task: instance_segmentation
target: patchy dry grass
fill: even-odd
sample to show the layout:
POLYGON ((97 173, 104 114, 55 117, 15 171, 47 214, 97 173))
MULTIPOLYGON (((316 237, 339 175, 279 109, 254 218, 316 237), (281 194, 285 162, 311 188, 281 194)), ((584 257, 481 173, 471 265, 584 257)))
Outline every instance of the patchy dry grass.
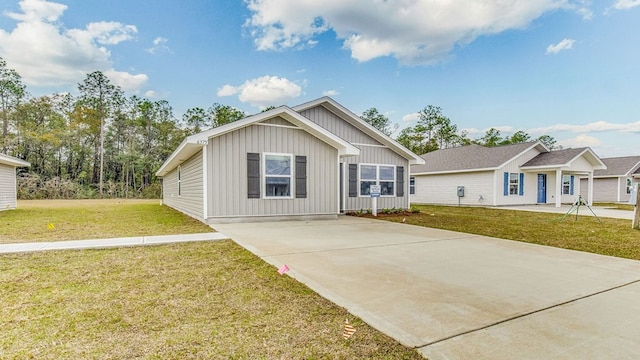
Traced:
POLYGON ((621 210, 626 210, 633 211, 636 207, 627 203, 595 203, 592 205, 597 206, 601 206, 607 208, 621 210))
POLYGON ((211 228, 200 222, 166 206, 161 206, 159 200, 29 200, 19 202, 18 209, 0 212, 0 243, 52 241, 157 235, 211 232, 211 228))
POLYGON ((630 220, 601 218, 602 224, 595 218, 590 216, 579 216, 577 221, 574 214, 566 217, 562 214, 541 213, 476 207, 458 207, 421 205, 416 207, 421 211, 417 214, 383 216, 382 219, 399 222, 406 218, 406 223, 423 226, 501 238, 607 255, 640 260, 640 231, 632 229, 630 220))
POLYGON ((421 359, 416 351, 402 346, 318 295, 292 278, 278 275, 274 268, 230 241, 99 250, 67 251, 4 255, 0 256, 0 330, 0 358, 5 359, 344 359, 421 359), (358 329, 353 337, 345 341, 341 336, 345 317, 358 329))

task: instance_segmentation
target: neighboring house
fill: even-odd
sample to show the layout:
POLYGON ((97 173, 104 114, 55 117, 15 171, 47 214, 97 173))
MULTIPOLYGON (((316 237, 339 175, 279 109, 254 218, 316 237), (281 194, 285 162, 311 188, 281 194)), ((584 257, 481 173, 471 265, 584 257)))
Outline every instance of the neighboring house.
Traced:
POLYGON ((381 195, 377 202, 379 208, 409 208, 409 165, 425 163, 422 159, 376 129, 330 98, 324 97, 292 108, 283 106, 187 137, 155 174, 163 178, 163 203, 207 223, 250 220, 307 217, 334 217, 341 212, 372 208, 369 185, 381 185, 381 195))
MULTIPOLYGON (((476 144, 454 148, 439 150, 422 155, 425 164, 411 166, 410 190, 412 203, 479 205, 499 206, 504 205, 544 204, 551 203, 559 207, 563 203, 572 203, 576 201, 580 192, 579 176, 586 176, 593 180, 594 170, 607 168, 590 148, 583 148, 549 151, 541 142, 527 142, 523 143, 494 147, 486 147, 476 144), (458 196, 458 187, 464 187, 463 196, 458 196)), ((588 182, 586 194, 590 193, 588 182)), ((591 195, 584 199, 590 201, 591 195)))
MULTIPOLYGON (((634 182, 640 182, 640 156, 628 156, 624 157, 603 158, 602 160, 608 168, 601 170, 596 170, 594 174, 594 187, 593 200, 599 202, 628 202, 630 198, 634 182)), ((581 184, 587 183, 588 179, 581 178, 581 184)))
POLYGON ((27 167, 31 165, 27 162, 7 155, 0 154, 0 211, 11 209, 15 209, 17 206, 16 167, 27 167))

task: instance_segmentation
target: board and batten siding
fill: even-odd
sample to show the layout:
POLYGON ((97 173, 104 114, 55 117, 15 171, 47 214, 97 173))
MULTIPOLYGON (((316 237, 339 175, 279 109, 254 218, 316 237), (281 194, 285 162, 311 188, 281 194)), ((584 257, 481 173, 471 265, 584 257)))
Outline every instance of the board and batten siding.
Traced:
POLYGON ((326 215, 334 215, 339 213, 338 192, 338 150, 300 128, 282 127, 287 124, 284 119, 275 119, 267 123, 254 124, 210 139, 207 146, 208 216, 209 221, 213 221, 217 218, 257 216, 326 215), (307 184, 307 198, 295 198, 295 170, 292 162, 292 181, 291 188, 292 198, 272 199, 264 199, 264 180, 261 175, 261 185, 260 198, 248 198, 247 169, 247 153, 260 153, 260 172, 264 170, 263 153, 275 153, 290 154, 294 156, 306 156, 307 184))
MULTIPOLYGON (((360 155, 343 158, 340 162, 344 162, 344 210, 347 211, 355 211, 363 209, 370 209, 372 202, 370 196, 362 196, 350 197, 348 193, 348 188, 349 164, 366 164, 385 165, 402 166, 404 170, 403 181, 404 194, 400 197, 394 196, 382 196, 377 199, 377 209, 392 208, 409 208, 409 164, 408 160, 400 156, 388 148, 380 146, 354 145, 360 149, 360 155)), ((399 181, 396 178, 396 193, 399 181)), ((359 193, 360 185, 358 181, 358 191, 359 193)), ((358 180, 361 178, 358 172, 358 180)))
MULTIPOLYGON (((403 181, 404 197, 380 197, 377 201, 378 209, 389 208, 409 208, 409 161, 383 145, 378 141, 324 107, 320 105, 301 112, 301 114, 315 123, 330 131, 360 149, 360 155, 341 159, 344 164, 344 211, 353 211, 371 208, 371 197, 348 197, 348 186, 349 164, 369 164, 403 166, 404 172, 403 181)), ((396 178, 396 187, 399 182, 396 178)))
POLYGON ((355 145, 359 144, 382 145, 378 141, 347 122, 322 106, 319 105, 301 112, 302 115, 341 138, 355 145))
POLYGON ((202 151, 199 151, 189 159, 182 163, 180 167, 181 190, 179 195, 178 188, 178 168, 174 169, 163 177, 163 200, 165 204, 197 219, 203 221, 203 172, 202 151))
POLYGON ((0 211, 4 210, 15 209, 17 205, 16 198, 16 172, 15 167, 3 164, 0 164, 0 211))
POLYGON ((493 194, 494 171, 485 171, 481 172, 475 172, 452 174, 419 175, 415 176, 415 194, 411 195, 411 204, 428 204, 457 205, 459 199, 461 205, 472 206, 484 206, 493 205, 493 194), (458 199, 457 192, 457 186, 464 186, 465 196, 458 199))

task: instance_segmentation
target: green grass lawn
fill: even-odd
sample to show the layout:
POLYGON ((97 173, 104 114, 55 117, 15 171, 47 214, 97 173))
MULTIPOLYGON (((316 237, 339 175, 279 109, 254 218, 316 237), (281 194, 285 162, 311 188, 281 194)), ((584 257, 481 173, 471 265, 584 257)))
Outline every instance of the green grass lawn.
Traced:
POLYGON ((420 210, 419 214, 382 216, 381 219, 398 222, 406 218, 406 223, 428 227, 444 229, 557 247, 620 257, 640 260, 640 231, 631 229, 631 220, 600 218, 602 225, 596 218, 589 216, 579 216, 577 221, 573 214, 563 218, 564 214, 555 214, 476 207, 462 207, 421 205, 415 207, 420 210))
MULTIPOLYGON (((312 291, 289 276, 280 276, 275 268, 231 241, 221 241, 112 249, 59 251, 0 255, 0 359, 422 359, 417 351, 403 346, 312 291), (349 340, 343 340, 342 333, 347 317, 357 331, 349 340)), ((125 236, 212 231, 209 227, 167 207, 160 207, 158 201, 48 201, 19 203, 19 210, 0 213, 0 238, 7 242, 125 236), (50 222, 56 226, 48 230, 50 222)))
POLYGON ((212 232, 211 228, 200 222, 166 206, 161 206, 158 200, 30 200, 19 202, 18 209, 0 212, 0 243, 32 242, 89 239, 138 236, 212 232))
POLYGON ((0 330, 0 358, 5 359, 346 359, 421 359, 416 351, 400 345, 288 276, 280 276, 275 268, 230 241, 221 241, 101 250, 61 251, 4 255, 0 256, 0 330), (342 338, 343 324, 347 317, 357 332, 347 341, 342 338))

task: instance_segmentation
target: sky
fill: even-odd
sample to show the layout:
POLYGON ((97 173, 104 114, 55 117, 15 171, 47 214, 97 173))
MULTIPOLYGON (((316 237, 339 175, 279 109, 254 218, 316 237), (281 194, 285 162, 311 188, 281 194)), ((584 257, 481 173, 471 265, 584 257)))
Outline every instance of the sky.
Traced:
POLYGON ((374 106, 400 129, 416 125, 418 111, 429 105, 441 106, 443 114, 473 139, 496 127, 504 137, 522 129, 533 137, 552 135, 564 148, 589 146, 601 157, 640 155, 640 0, 237 0, 57 0, 0 0, 0 56, 19 73, 33 97, 60 92, 77 93, 77 85, 90 73, 99 69, 128 94, 155 100, 167 100, 179 120, 187 109, 195 107, 207 108, 216 103, 233 106, 251 115, 268 106, 297 105, 327 95, 358 115, 374 106))

